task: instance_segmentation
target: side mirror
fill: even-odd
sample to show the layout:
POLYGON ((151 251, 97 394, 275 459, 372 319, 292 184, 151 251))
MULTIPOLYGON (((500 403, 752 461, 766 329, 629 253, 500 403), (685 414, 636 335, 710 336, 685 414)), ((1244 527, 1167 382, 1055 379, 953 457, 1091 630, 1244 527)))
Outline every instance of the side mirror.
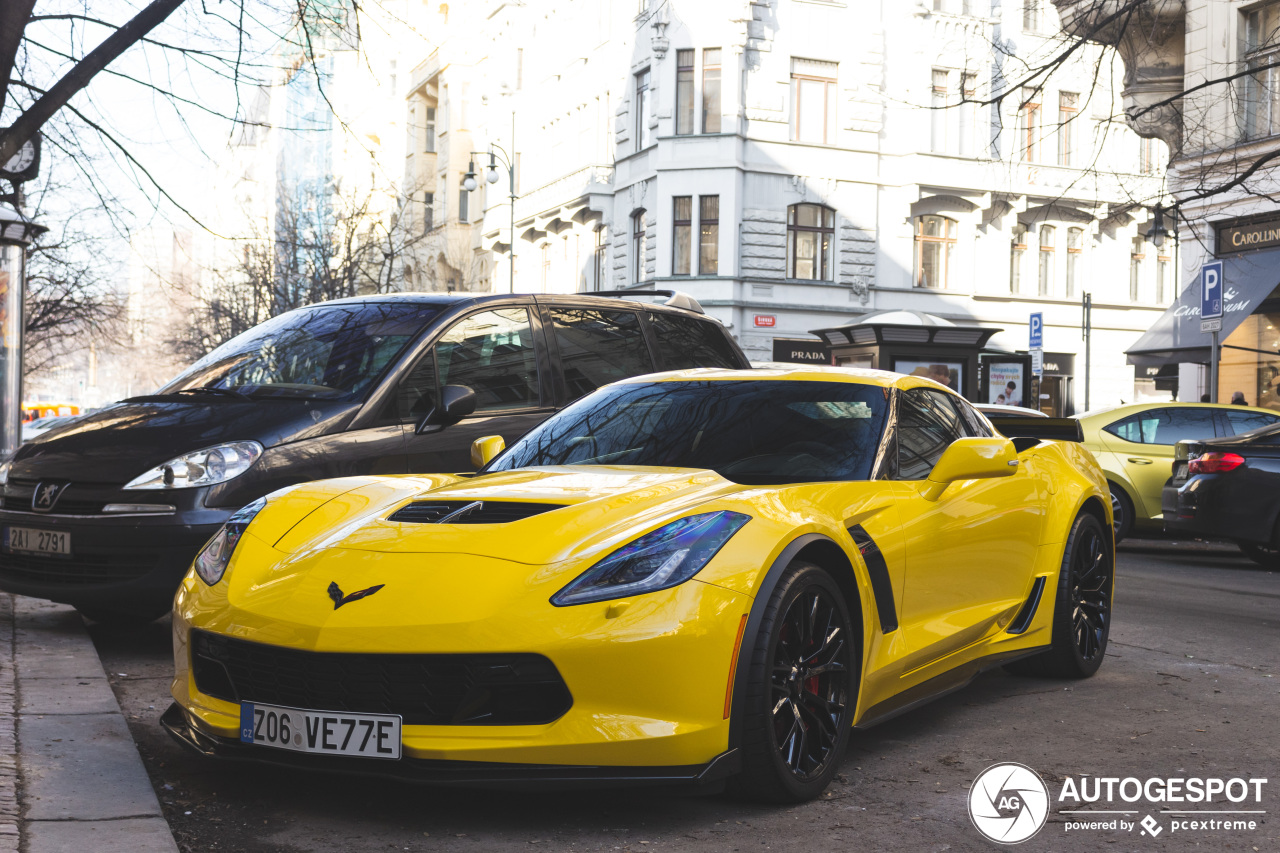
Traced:
POLYGON ((476 439, 472 444, 470 454, 472 464, 478 469, 482 468, 499 455, 505 448, 504 438, 496 436, 486 436, 476 439))
POLYGON ((950 445, 936 464, 926 480, 922 494, 928 500, 935 501, 939 499, 949 484, 956 481, 1010 476, 1016 473, 1019 462, 1013 442, 1003 437, 979 438, 960 438, 950 445))
POLYGON ((444 385, 441 390, 441 400, 423 420, 415 431, 420 435, 439 431, 458 422, 474 412, 477 404, 475 392, 467 386, 459 385, 444 385))

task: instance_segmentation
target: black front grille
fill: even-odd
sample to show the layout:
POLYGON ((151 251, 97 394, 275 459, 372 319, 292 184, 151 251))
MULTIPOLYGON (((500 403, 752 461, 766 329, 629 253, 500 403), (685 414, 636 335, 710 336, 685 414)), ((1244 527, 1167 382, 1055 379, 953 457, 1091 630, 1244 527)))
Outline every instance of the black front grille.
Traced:
POLYGON ((541 655, 529 653, 472 654, 387 654, 310 652, 245 641, 195 630, 191 633, 192 669, 199 692, 232 702, 249 701, 312 710, 399 714, 408 725, 530 725, 550 723, 564 714, 572 704, 571 695, 551 660, 541 655))
POLYGON ((475 504, 480 504, 474 509, 460 514, 448 522, 452 524, 500 524, 512 522, 562 508, 567 505, 561 504, 503 501, 418 501, 409 504, 389 516, 387 520, 410 523, 437 523, 451 514, 475 504))
MULTIPOLYGON (((82 515, 95 515, 100 514, 107 501, 95 500, 79 493, 81 489, 73 484, 68 486, 58 498, 51 514, 82 515)), ((39 481, 32 480, 10 479, 3 490, 4 508, 20 511, 33 511, 32 499, 39 481)))
POLYGON ((22 582, 34 582, 72 586, 96 584, 131 580, 142 577, 156 568, 160 556, 157 552, 143 551, 119 552, 79 552, 68 558, 49 557, 12 553, 0 553, 0 577, 22 582))

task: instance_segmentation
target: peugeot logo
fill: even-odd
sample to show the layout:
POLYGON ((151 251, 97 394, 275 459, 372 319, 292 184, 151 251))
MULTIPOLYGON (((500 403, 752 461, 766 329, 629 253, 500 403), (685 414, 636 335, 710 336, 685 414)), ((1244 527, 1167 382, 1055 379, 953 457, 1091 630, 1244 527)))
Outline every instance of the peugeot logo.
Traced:
POLYGON ((60 496, 69 484, 65 483, 52 483, 43 481, 38 483, 33 493, 31 506, 33 511, 46 513, 53 510, 60 496))
POLYGON ((335 610, 346 604, 363 599, 374 594, 384 587, 386 584, 380 584, 345 595, 336 582, 331 582, 328 588, 328 595, 333 601, 335 610))

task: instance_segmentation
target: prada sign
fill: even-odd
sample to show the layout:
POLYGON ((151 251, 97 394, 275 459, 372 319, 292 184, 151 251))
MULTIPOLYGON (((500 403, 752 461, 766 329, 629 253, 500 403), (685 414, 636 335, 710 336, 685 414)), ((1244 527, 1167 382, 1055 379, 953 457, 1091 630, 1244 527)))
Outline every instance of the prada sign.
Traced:
POLYGON ((1242 222, 1238 220, 1230 224, 1221 224, 1217 226, 1216 255, 1222 256, 1246 251, 1280 246, 1280 217, 1272 215, 1265 219, 1246 220, 1242 222))
POLYGON ((796 340, 776 338, 772 340, 773 354, 772 361, 808 364, 815 364, 828 365, 832 364, 832 358, 826 344, 818 340, 796 340))

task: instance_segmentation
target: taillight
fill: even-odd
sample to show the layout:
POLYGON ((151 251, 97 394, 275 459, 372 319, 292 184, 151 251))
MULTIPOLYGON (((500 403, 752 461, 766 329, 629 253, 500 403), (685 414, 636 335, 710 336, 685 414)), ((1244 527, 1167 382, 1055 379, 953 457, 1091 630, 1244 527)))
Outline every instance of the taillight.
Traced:
POLYGON ((1199 457, 1189 462, 1189 474, 1202 474, 1219 473, 1233 470, 1246 462, 1243 456, 1233 453, 1212 452, 1203 454, 1199 457))

